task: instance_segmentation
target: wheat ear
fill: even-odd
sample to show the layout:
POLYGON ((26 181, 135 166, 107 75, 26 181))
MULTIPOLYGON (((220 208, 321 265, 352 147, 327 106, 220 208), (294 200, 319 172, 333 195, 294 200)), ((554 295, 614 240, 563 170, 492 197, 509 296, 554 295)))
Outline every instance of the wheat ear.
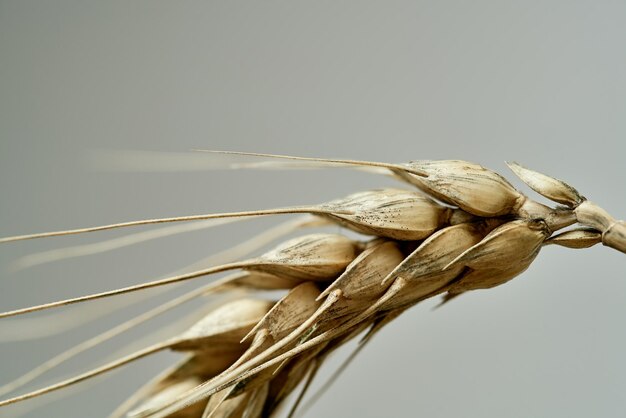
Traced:
POLYGON ((514 173, 534 191, 559 205, 553 207, 539 203, 516 189, 506 178, 480 165, 460 160, 414 161, 402 164, 247 153, 204 151, 216 154, 268 160, 264 162, 234 164, 231 168, 309 168, 344 167, 368 170, 389 175, 409 185, 411 189, 388 188, 359 192, 318 205, 255 211, 150 219, 86 228, 1 238, 0 243, 160 223, 198 221, 202 223, 144 232, 87 246, 65 249, 20 260, 22 266, 97 253, 188 230, 203 229, 241 219, 275 215, 307 214, 313 217, 287 223, 232 252, 242 257, 260 246, 297 229, 335 223, 362 235, 357 240, 340 234, 316 233, 294 237, 255 257, 204 264, 191 271, 127 287, 0 313, 3 320, 9 317, 190 280, 232 270, 237 273, 200 286, 56 356, 20 378, 0 388, 0 394, 9 393, 77 354, 179 305, 210 292, 227 294, 233 289, 262 290, 281 289, 287 292, 276 300, 266 300, 252 295, 223 305, 175 336, 56 384, 0 401, 1 407, 67 387, 165 349, 184 353, 184 359, 151 381, 112 414, 117 418, 128 411, 128 417, 250 418, 275 417, 285 410, 289 394, 302 387, 285 416, 291 417, 306 411, 310 402, 301 407, 310 384, 328 356, 356 336, 365 334, 354 352, 331 379, 330 384, 377 332, 407 309, 424 300, 442 294, 442 305, 471 291, 503 285, 526 270, 547 244, 583 250, 599 243, 626 253, 626 223, 618 220, 563 181, 512 162, 508 164, 514 173), (290 164, 273 164, 271 160, 283 160, 290 164))

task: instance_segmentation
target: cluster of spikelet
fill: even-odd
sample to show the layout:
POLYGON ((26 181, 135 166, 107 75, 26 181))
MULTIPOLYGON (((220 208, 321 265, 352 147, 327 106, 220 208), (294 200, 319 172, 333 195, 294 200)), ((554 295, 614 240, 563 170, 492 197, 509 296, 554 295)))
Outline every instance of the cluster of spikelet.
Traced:
MULTIPOLYGON (((79 382, 158 351, 168 349, 185 353, 183 360, 156 378, 123 405, 111 416, 199 418, 249 418, 278 416, 288 397, 300 384, 305 390, 328 355, 358 334, 363 345, 382 327, 417 302, 443 294, 442 304, 467 291, 492 288, 507 282, 527 269, 544 245, 554 244, 572 248, 585 248, 600 243, 626 253, 626 223, 617 220, 562 181, 512 163, 508 165, 531 189, 559 204, 555 209, 537 202, 516 190, 504 177, 477 164, 457 160, 417 161, 405 164, 390 164, 340 160, 326 160, 283 157, 319 165, 343 165, 383 171, 413 186, 407 190, 391 188, 361 192, 317 206, 137 221, 91 228, 5 238, 0 242, 85 232, 152 223, 237 218, 285 213, 306 213, 314 216, 296 225, 302 228, 334 223, 369 237, 359 241, 339 234, 314 233, 291 239, 258 257, 102 293, 1 313, 5 317, 125 293, 231 270, 237 271, 154 309, 70 353, 65 353, 1 389, 0 393, 12 392, 76 353, 195 297, 238 289, 269 290, 284 289, 288 292, 276 302, 247 296, 224 304, 177 336, 57 384, 0 402, 1 406, 35 397, 79 382), (557 235, 555 231, 578 224, 557 235)), ((288 414, 292 417, 302 396, 302 391, 288 414)))

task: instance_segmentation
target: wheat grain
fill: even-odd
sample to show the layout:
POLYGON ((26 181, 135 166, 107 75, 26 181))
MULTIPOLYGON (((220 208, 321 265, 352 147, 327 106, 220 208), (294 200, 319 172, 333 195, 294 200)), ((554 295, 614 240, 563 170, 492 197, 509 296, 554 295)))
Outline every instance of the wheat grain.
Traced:
MULTIPOLYGON (((359 241, 339 234, 314 233, 290 239, 260 256, 201 269, 119 289, 1 313, 0 318, 171 284, 230 270, 241 271, 194 290, 49 360, 38 368, 0 388, 2 394, 15 390, 67 359, 180 304, 207 293, 228 292, 232 289, 284 289, 288 292, 275 302, 248 296, 217 308, 186 331, 119 359, 56 384, 0 401, 1 407, 73 385, 166 348, 187 353, 185 359, 156 378, 116 410, 111 417, 119 417, 128 412, 130 417, 249 418, 278 416, 290 394, 302 383, 302 389, 286 416, 294 417, 311 382, 329 354, 363 332, 367 333, 349 361, 384 326, 408 308, 428 298, 443 294, 443 304, 466 292, 500 286, 522 273, 536 258, 543 245, 552 244, 570 248, 586 248, 600 243, 626 253, 626 226, 564 182, 513 163, 508 166, 533 190, 564 207, 551 207, 538 203, 514 188, 504 177, 479 165, 459 160, 416 161, 401 165, 361 161, 234 153, 280 159, 298 167, 343 166, 385 172, 422 190, 380 189, 362 192, 314 206, 143 220, 88 228, 3 238, 0 243, 156 223, 207 220, 204 224, 139 234, 85 248, 76 248, 24 259, 22 266, 99 252, 167 234, 213 226, 233 219, 283 214, 308 213, 323 221, 291 223, 268 237, 275 238, 298 227, 330 222, 371 237, 359 241), (559 234, 552 234, 575 223, 581 226, 559 234)), ((259 237, 251 242, 265 241, 259 237)))

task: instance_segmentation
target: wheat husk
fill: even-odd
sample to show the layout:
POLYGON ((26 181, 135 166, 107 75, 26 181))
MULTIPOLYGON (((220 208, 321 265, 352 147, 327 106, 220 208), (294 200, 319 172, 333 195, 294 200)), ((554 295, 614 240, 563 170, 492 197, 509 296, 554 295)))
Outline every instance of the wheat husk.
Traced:
POLYGON ((343 211, 350 214, 325 215, 339 222, 343 225, 358 232, 399 240, 419 240, 429 236, 433 232, 449 221, 451 214, 450 209, 419 193, 400 189, 381 189, 372 191, 356 193, 345 198, 331 202, 326 205, 329 209, 339 212, 343 211))
POLYGON ((601 242, 602 240, 602 233, 592 228, 580 228, 578 229, 570 230, 554 236, 546 241, 546 244, 553 244, 574 249, 579 249, 588 248, 601 242))
POLYGON ((553 201, 567 206, 573 208, 579 205, 584 199, 576 189, 563 181, 536 171, 527 168, 515 162, 506 163, 512 171, 525 183, 532 189, 543 196, 553 201))
POLYGON ((440 160, 436 161, 414 161, 408 164, 409 167, 425 172, 427 176, 423 177, 411 176, 412 183, 429 195, 478 216, 498 216, 507 214, 513 211, 523 197, 504 177, 480 165, 460 160, 440 160))

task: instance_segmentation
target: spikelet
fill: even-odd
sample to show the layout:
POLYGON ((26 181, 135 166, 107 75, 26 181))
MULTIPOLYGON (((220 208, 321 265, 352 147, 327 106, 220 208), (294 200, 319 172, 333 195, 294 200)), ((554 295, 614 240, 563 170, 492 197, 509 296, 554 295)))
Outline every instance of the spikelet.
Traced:
POLYGON ((405 288, 395 297, 384 305, 386 309, 393 309, 415 302, 444 291, 448 285, 462 273, 465 267, 463 264, 445 268, 461 254, 479 242, 493 225, 485 224, 471 224, 467 223, 448 227, 437 232, 427 239, 396 268, 386 277, 383 283, 387 283, 402 277, 406 282, 405 288))
POLYGON ((533 190, 545 197, 553 201, 567 206, 573 208, 580 204, 584 199, 575 188, 562 181, 549 176, 527 168, 515 162, 506 163, 512 171, 533 190))
POLYGON ((171 345, 171 349, 185 351, 201 351, 212 350, 227 351, 231 346, 239 347, 241 341, 247 334, 266 314, 273 306, 272 302, 258 299, 239 299, 217 309, 199 321, 178 337, 178 341, 171 345))
POLYGON ((537 251, 550 233, 545 223, 540 220, 515 220, 504 224, 495 229, 478 243, 462 253, 443 269, 461 265, 477 270, 493 268, 506 269, 529 257, 537 251))
POLYGON ((479 242, 461 254, 444 269, 463 266, 469 269, 455 283, 451 285, 448 291, 450 297, 472 290, 481 289, 488 289, 505 283, 520 274, 528 268, 537 255, 542 245, 551 232, 542 220, 515 220, 507 223, 495 229, 479 242))
POLYGON ((602 235, 599 231, 589 228, 579 228, 558 234, 546 241, 546 244, 553 244, 574 249, 579 249, 588 248, 601 242, 602 240, 602 235))
POLYGON ((355 242, 341 235, 333 234, 312 234, 306 236, 292 239, 260 257, 256 263, 248 268, 277 275, 281 277, 306 280, 327 280, 339 275, 358 253, 359 249, 355 242))
POLYGON ((427 173, 427 177, 410 176, 412 183, 428 194, 447 203, 457 206, 466 211, 475 215, 490 217, 503 215, 513 212, 523 198, 522 194, 515 189, 509 182, 500 175, 477 164, 456 160, 441 160, 437 161, 413 161, 407 166, 427 173))
POLYGON ((287 335, 313 314, 319 307, 321 303, 317 299, 320 293, 319 289, 311 282, 305 282, 290 290, 289 293, 280 300, 256 323, 254 327, 241 341, 244 341, 261 329, 267 329, 269 335, 275 340, 279 340, 287 335))
POLYGON ((450 209, 440 205, 431 199, 419 193, 398 189, 380 189, 371 191, 356 193, 346 197, 327 204, 326 206, 333 211, 342 211, 350 213, 343 215, 336 215, 330 214, 325 216, 338 221, 349 228, 359 232, 399 240, 421 240, 449 221, 451 213, 450 209))
POLYGON ((332 291, 341 290, 342 297, 353 300, 366 301, 379 297, 383 293, 385 289, 383 280, 387 274, 402 262, 404 257, 397 244, 393 242, 381 240, 377 240, 370 243, 369 247, 362 252, 346 269, 343 273, 326 288, 319 298, 328 296, 332 291))
MULTIPOLYGON (((235 270, 232 274, 199 287, 58 356, 15 381, 0 387, 0 394, 12 391, 79 353, 194 298, 234 292, 281 291, 281 295, 269 301, 249 294, 219 306, 174 336, 56 384, 0 401, 0 407, 73 385, 162 350, 171 350, 185 357, 139 390, 118 408, 110 418, 130 417, 137 418, 250 418, 295 416, 310 384, 329 355, 355 337, 365 334, 345 365, 386 325, 414 304, 444 293, 443 304, 469 291, 500 286, 527 270, 543 246, 551 244, 569 248, 586 248, 600 243, 626 253, 626 226, 564 182, 513 163, 508 165, 532 190, 566 207, 553 208, 539 203, 519 192, 504 177, 479 165, 459 160, 415 161, 403 165, 350 160, 322 159, 255 154, 262 157, 289 160, 290 166, 327 167, 345 166, 390 174, 417 187, 419 191, 390 188, 365 191, 314 206, 146 220, 65 231, 1 238, 0 243, 157 223, 200 221, 204 224, 128 236, 120 240, 106 241, 85 249, 75 247, 34 258, 38 263, 103 251, 165 235, 204 228, 248 217, 307 213, 307 220, 286 224, 265 238, 255 237, 250 242, 266 243, 298 228, 336 224, 367 237, 350 238, 340 233, 313 233, 292 238, 255 257, 201 269, 111 291, 0 313, 0 319, 25 313, 117 295, 235 270), (287 413, 290 397, 298 387, 302 387, 287 413), (558 230, 577 223, 577 228, 553 235, 558 230)), ((240 166, 260 168, 277 164, 254 163, 240 166)))
MULTIPOLYGON (((333 234, 311 234, 302 237, 291 239, 259 257, 245 261, 226 264, 192 272, 105 292, 58 301, 36 306, 0 313, 0 318, 8 317, 36 311, 113 296, 193 279, 204 276, 237 269, 245 269, 267 273, 297 282, 303 280, 327 280, 339 273, 353 260, 360 250, 358 243, 341 235, 333 234)), ((236 285, 237 279, 233 279, 230 283, 219 283, 226 286, 236 285)), ((278 284, 274 281, 268 288, 274 287, 278 284)))

